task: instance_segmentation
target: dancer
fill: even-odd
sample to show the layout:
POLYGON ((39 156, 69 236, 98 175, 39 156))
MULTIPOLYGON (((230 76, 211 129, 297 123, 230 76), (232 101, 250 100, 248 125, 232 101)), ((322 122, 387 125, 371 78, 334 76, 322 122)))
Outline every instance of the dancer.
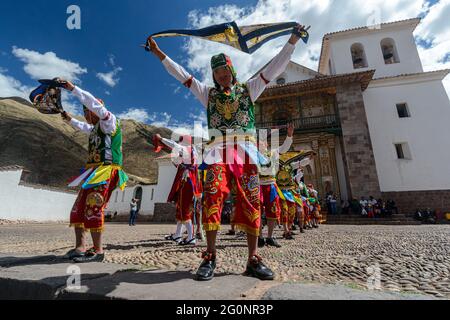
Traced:
POLYGON ((275 226, 280 222, 281 212, 279 192, 276 178, 277 168, 279 164, 279 158, 280 154, 284 154, 289 151, 293 141, 294 128, 292 124, 289 124, 287 138, 281 147, 272 150, 268 150, 266 141, 260 141, 259 146, 261 151, 270 161, 269 165, 261 165, 260 178, 260 185, 261 209, 266 216, 268 229, 268 236, 265 240, 262 234, 262 225, 261 223, 260 235, 258 239, 258 246, 263 247, 266 245, 276 247, 281 247, 281 245, 277 242, 273 236, 275 226))
POLYGON ((75 248, 69 251, 64 257, 79 263, 88 262, 99 262, 104 260, 104 254, 102 244, 102 233, 104 229, 104 210, 114 189, 118 186, 123 190, 129 177, 122 171, 123 156, 122 151, 122 133, 120 121, 110 112, 106 108, 103 102, 88 92, 84 91, 70 82, 60 79, 59 82, 69 91, 80 100, 83 105, 84 116, 87 122, 78 121, 66 112, 61 113, 62 118, 76 129, 89 134, 88 160, 85 171, 68 186, 74 187, 82 184, 82 188, 79 193, 71 212, 70 223, 75 229, 76 244, 75 248), (86 231, 90 231, 94 247, 86 251, 86 231))
POLYGON ((203 260, 198 269, 196 275, 196 280, 209 280, 213 278, 216 265, 216 241, 217 233, 220 228, 223 204, 230 192, 232 180, 236 183, 237 191, 236 200, 235 227, 247 232, 248 256, 246 274, 264 280, 270 280, 274 279, 274 273, 262 262, 262 258, 257 253, 257 245, 260 223, 260 204, 258 166, 259 161, 255 138, 255 128, 254 103, 263 92, 267 85, 284 71, 291 58, 293 52, 303 30, 303 26, 298 25, 287 43, 281 51, 256 78, 250 80, 245 84, 237 82, 236 73, 229 57, 224 54, 220 54, 212 57, 211 64, 215 87, 210 87, 201 83, 168 57, 157 45, 151 37, 147 40, 147 48, 161 60, 167 71, 187 87, 200 101, 207 109, 208 125, 210 132, 211 143, 208 148, 205 161, 208 165, 206 181, 204 190, 203 221, 207 239, 207 251, 203 253, 203 260), (224 160, 225 152, 227 161, 224 160))
POLYGON ((310 196, 308 199, 310 206, 311 215, 310 216, 311 227, 314 228, 319 228, 320 218, 321 217, 320 212, 321 209, 318 196, 318 191, 313 188, 315 187, 311 184, 308 184, 307 189, 308 187, 308 192, 310 196))
POLYGON ((166 240, 172 240, 181 245, 196 245, 196 238, 194 234, 194 227, 192 222, 195 212, 196 199, 201 199, 202 193, 202 184, 199 175, 197 162, 198 154, 196 147, 192 145, 192 137, 188 135, 181 136, 178 143, 172 140, 163 138, 159 135, 156 135, 156 139, 172 151, 172 161, 177 168, 177 171, 167 202, 174 202, 176 205, 176 215, 177 225, 175 234, 166 237, 166 240), (186 239, 182 240, 182 229, 183 225, 187 229, 188 235, 186 239))

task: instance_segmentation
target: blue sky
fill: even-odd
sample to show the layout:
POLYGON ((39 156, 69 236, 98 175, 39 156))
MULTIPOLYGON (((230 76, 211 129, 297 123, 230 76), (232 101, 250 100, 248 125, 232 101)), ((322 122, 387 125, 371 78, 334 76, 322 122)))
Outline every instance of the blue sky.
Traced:
MULTIPOLYGON (((24 48, 42 53, 53 52, 60 58, 77 63, 83 68, 87 69, 87 73, 79 76, 81 86, 103 98, 114 112, 119 113, 128 108, 145 108, 149 111, 164 111, 171 114, 180 114, 180 118, 185 117, 185 111, 196 112, 199 105, 191 98, 185 99, 183 95, 173 94, 175 82, 164 70, 159 61, 139 47, 149 34, 171 28, 185 28, 188 23, 187 16, 190 11, 208 6, 220 5, 220 1, 191 0, 187 1, 149 1, 145 0, 121 1, 59 1, 41 0, 32 5, 29 1, 0 1, 0 26, 0 66, 7 69, 8 73, 25 85, 31 86, 35 83, 23 69, 24 63, 12 54, 12 47, 24 48), (81 30, 67 30, 66 23, 68 16, 65 11, 70 4, 77 4, 81 10, 81 30), (96 73, 106 73, 114 69, 109 62, 110 55, 114 55, 114 63, 123 70, 116 75, 120 79, 117 85, 112 88, 97 78, 96 73)), ((183 60, 183 38, 175 38, 168 40, 164 39, 160 41, 161 47, 170 55, 179 60, 183 60)), ((247 1, 230 1, 241 5, 247 1)))
MULTIPOLYGON (((356 14, 354 10, 343 11, 342 16, 321 21, 313 16, 333 11, 339 1, 283 0, 262 1, 254 0, 235 1, 201 0, 177 0, 155 1, 140 0, 126 1, 87 0, 77 1, 61 1, 39 0, 33 2, 18 0, 0 2, 0 77, 11 86, 12 90, 24 92, 37 84, 33 78, 45 74, 45 70, 33 70, 33 63, 41 61, 58 61, 55 70, 64 70, 79 80, 79 85, 104 100, 115 114, 137 111, 135 118, 151 123, 169 126, 184 125, 198 115, 205 116, 202 107, 173 78, 166 73, 159 61, 139 47, 149 34, 167 29, 194 26, 202 26, 211 22, 218 23, 230 19, 246 22, 273 22, 267 20, 292 20, 292 11, 296 12, 295 17, 305 18, 317 31, 308 48, 299 49, 295 60, 309 67, 316 69, 314 56, 318 54, 323 33, 363 25, 367 18, 367 13, 356 14), (67 6, 77 4, 81 10, 81 30, 67 30, 67 6), (50 51, 54 56, 44 55, 50 51)), ((208 57, 216 52, 203 52, 204 58, 195 47, 196 42, 191 43, 182 38, 172 38, 158 40, 162 49, 175 60, 180 62, 202 79, 207 79, 208 57)), ((392 0, 392 4, 382 8, 382 22, 429 15, 429 10, 419 9, 425 1, 392 0)), ((246 69, 245 57, 231 51, 236 57, 236 63, 246 76, 264 64, 280 46, 281 41, 266 45, 266 52, 252 57, 251 70, 246 69)), ((418 42, 426 50, 438 44, 432 42, 440 38, 418 38, 418 42)), ((436 62, 445 65, 449 62, 449 53, 444 51, 442 57, 436 56, 436 62)), ((232 50, 218 46, 212 48, 223 51, 232 50)), ((434 60, 424 64, 434 68, 434 60)), ((75 102, 69 99, 68 104, 76 106, 75 102)), ((380 6, 378 0, 368 0, 380 6)), ((438 0, 426 1, 434 5, 438 0)), ((48 74, 54 69, 46 67, 48 74)), ((442 19, 438 17, 436 21, 442 24, 442 19)), ((49 74, 49 78, 60 74, 49 74)))

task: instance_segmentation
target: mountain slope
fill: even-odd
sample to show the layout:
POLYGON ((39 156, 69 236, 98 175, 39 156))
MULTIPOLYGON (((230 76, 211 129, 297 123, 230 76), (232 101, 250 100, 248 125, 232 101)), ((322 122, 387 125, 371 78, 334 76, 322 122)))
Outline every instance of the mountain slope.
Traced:
MULTIPOLYGON (((59 115, 43 115, 31 107, 25 100, 18 98, 0 99, 0 136, 2 140, 0 144, 0 166, 19 165, 24 167, 29 171, 28 182, 51 186, 64 187, 71 178, 78 175, 79 171, 83 166, 87 157, 87 135, 77 131, 63 121, 59 115)), ((158 128, 146 125, 130 120, 122 120, 124 140, 123 148, 124 152, 124 170, 128 173, 144 179, 149 182, 156 183, 157 175, 157 165, 153 158, 160 156, 153 152, 151 147, 147 141, 149 136, 158 133, 165 137, 170 137, 171 130, 163 128, 158 128)))

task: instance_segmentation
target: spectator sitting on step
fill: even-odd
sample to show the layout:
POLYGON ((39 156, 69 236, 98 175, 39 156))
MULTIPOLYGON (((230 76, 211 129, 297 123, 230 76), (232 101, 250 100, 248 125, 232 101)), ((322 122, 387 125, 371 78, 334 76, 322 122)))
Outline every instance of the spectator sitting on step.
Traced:
POLYGON ((389 199, 386 204, 386 207, 389 215, 396 214, 398 214, 398 209, 394 200, 390 199, 389 199))
POLYGON ((347 215, 349 214, 350 208, 351 207, 349 201, 347 200, 341 200, 342 214, 347 215))
POLYGON ((382 216, 386 216, 386 203, 380 198, 379 200, 378 198, 378 203, 376 209, 376 215, 382 216))
POLYGON ((361 214, 362 207, 357 199, 353 198, 350 203, 350 207, 352 214, 361 214))
POLYGON ((361 215, 364 216, 368 216, 368 202, 369 201, 365 200, 365 197, 361 197, 361 199, 359 203, 361 208, 361 215))
POLYGON ((375 207, 376 207, 378 203, 377 200, 375 200, 373 196, 370 196, 368 202, 367 201, 368 213, 368 217, 370 218, 374 218, 375 216, 375 207))

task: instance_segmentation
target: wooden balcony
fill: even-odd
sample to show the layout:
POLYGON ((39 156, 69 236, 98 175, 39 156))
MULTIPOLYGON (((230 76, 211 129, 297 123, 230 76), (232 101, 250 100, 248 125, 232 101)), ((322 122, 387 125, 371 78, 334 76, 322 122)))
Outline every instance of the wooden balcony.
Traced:
POLYGON ((341 134, 341 127, 339 117, 334 114, 333 115, 329 115, 313 117, 298 118, 298 119, 280 121, 270 122, 257 122, 255 126, 259 129, 278 129, 282 130, 286 128, 288 122, 292 122, 294 126, 296 132, 328 132, 337 134, 341 134))

